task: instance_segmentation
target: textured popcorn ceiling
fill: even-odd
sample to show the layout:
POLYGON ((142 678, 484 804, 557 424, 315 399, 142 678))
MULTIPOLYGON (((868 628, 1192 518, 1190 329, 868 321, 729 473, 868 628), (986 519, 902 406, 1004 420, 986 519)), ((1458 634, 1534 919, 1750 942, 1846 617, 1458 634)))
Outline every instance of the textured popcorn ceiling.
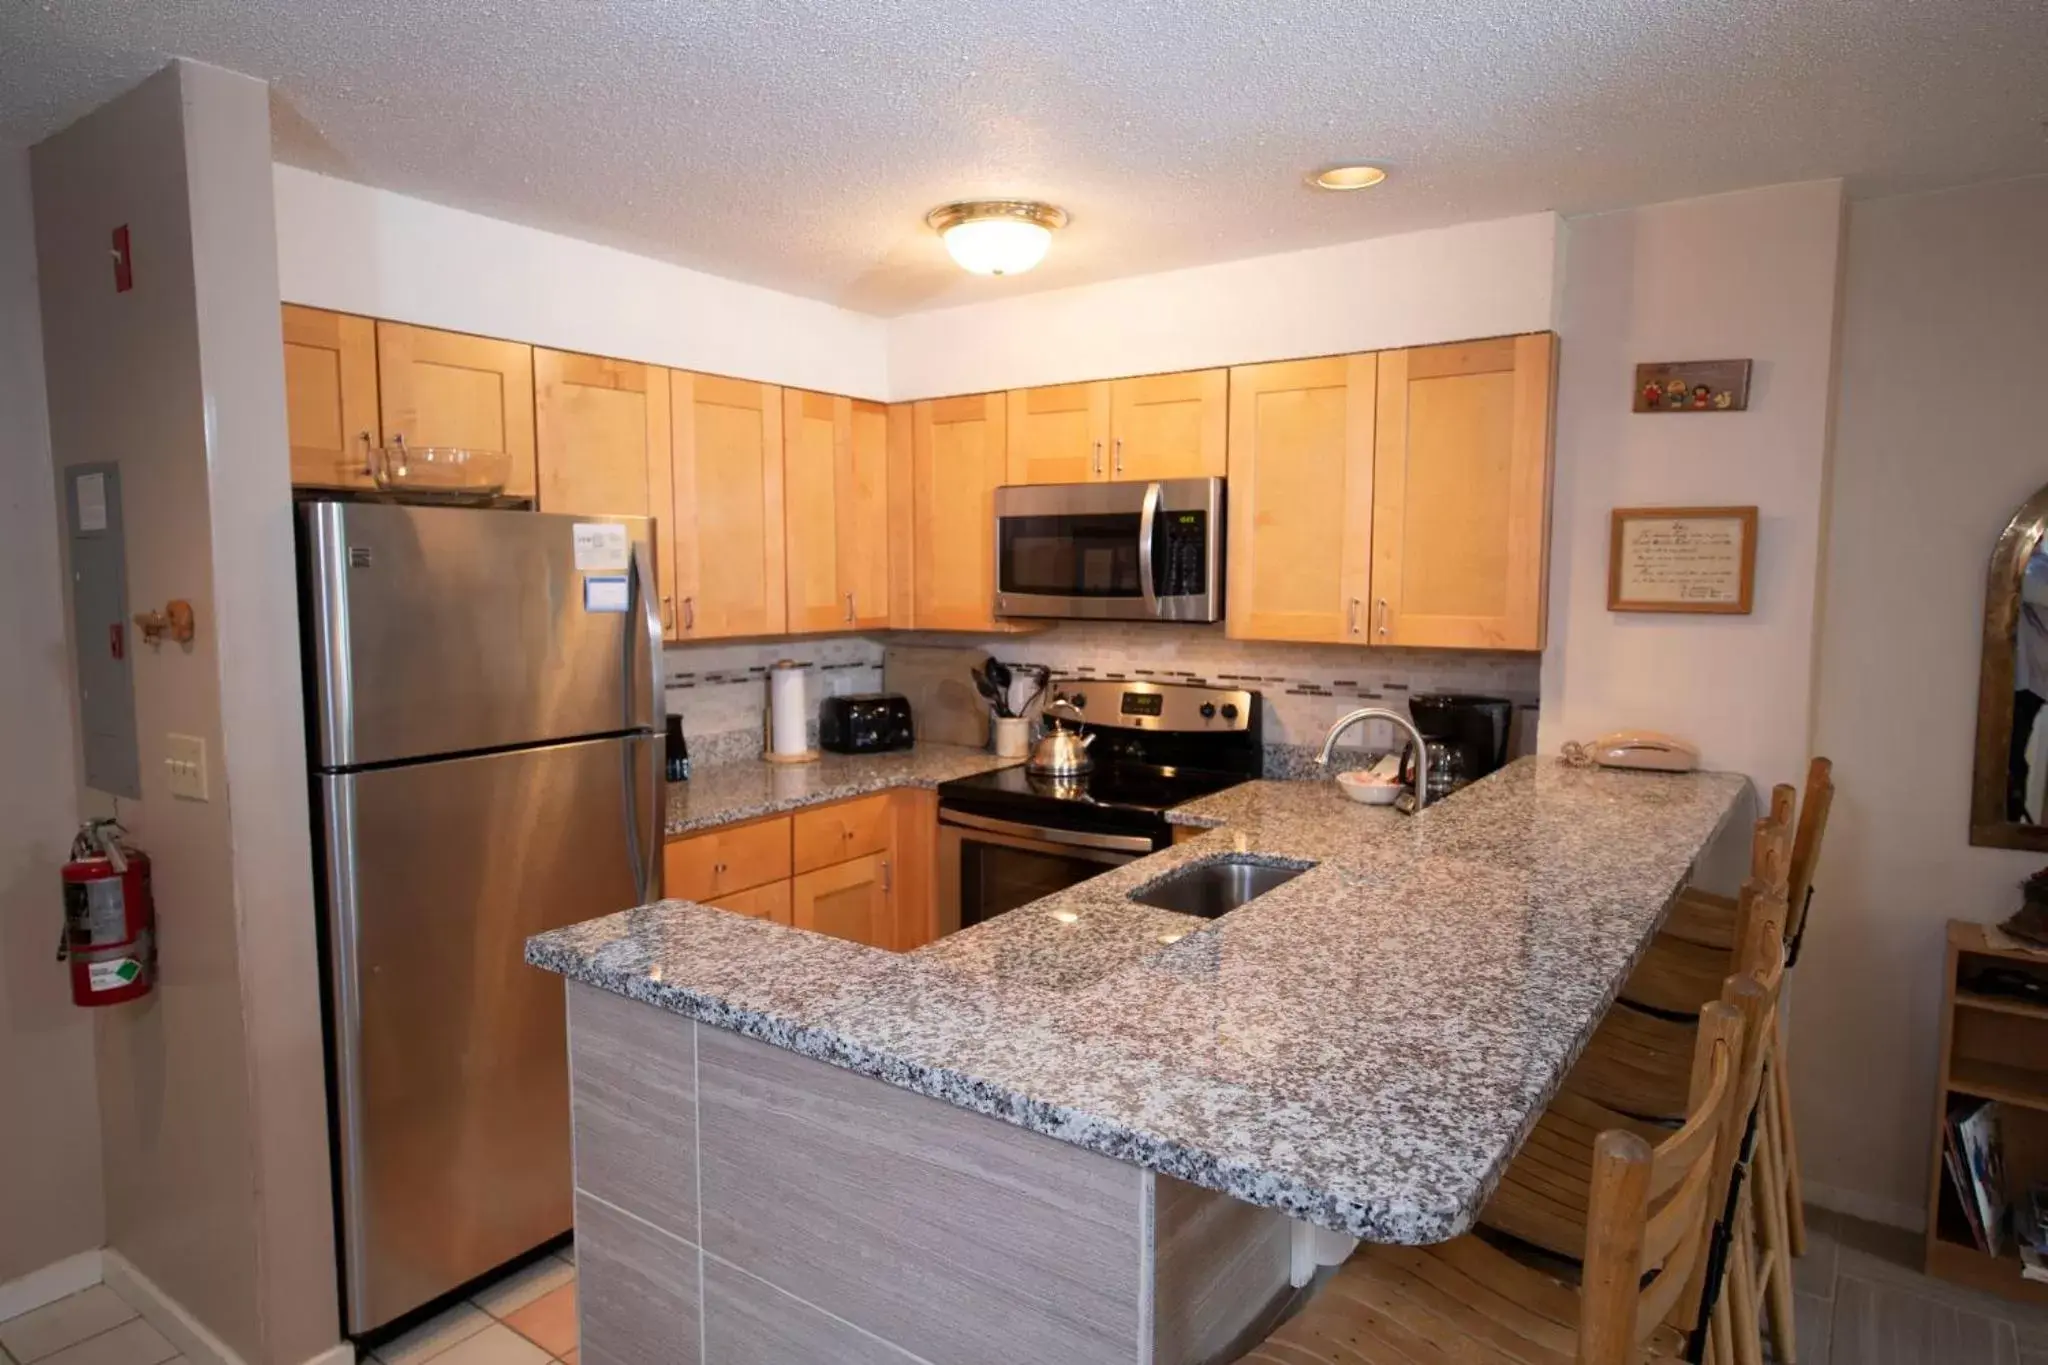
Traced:
POLYGON ((2048 171, 2048 0, 951 0, 694 3, 683 0, 7 0, 0 4, 0 143, 39 139, 178 53, 269 79, 280 160, 871 311, 891 312, 1545 208, 1574 213, 1781 181, 1841 175, 1865 193, 2048 171), (964 278, 919 221, 926 208, 954 197, 1046 197, 1075 215, 1041 270, 1008 282, 964 278), (1395 173, 1385 188, 1343 197, 1302 188, 1304 171, 1352 157, 1385 161, 1395 173))

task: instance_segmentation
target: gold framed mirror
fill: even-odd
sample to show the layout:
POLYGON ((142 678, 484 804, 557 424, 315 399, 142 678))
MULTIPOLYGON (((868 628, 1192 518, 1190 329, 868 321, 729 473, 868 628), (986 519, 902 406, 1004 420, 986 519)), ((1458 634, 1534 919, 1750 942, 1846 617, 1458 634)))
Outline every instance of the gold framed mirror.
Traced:
POLYGON ((1992 553, 1987 575, 1970 837, 1972 845, 2048 851, 2048 543, 2048 487, 2041 488, 2014 514, 1992 553))

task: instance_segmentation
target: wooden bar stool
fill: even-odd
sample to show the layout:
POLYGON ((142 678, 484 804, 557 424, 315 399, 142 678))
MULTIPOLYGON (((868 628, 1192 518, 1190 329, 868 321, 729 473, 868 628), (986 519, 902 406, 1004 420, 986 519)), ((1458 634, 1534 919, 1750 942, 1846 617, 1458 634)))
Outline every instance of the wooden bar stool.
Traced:
MULTIPOLYGON (((1584 1259, 1590 1198, 1585 1172, 1596 1133, 1619 1128, 1654 1142, 1689 1113, 1686 1092, 1699 1030, 1698 1020, 1666 1019, 1618 1005, 1602 1024, 1595 1041, 1520 1150, 1480 1218, 1482 1226, 1570 1261, 1584 1259)), ((1739 1005, 1743 987, 1761 988, 1763 996, 1744 1058, 1744 1074, 1756 1077, 1738 1121, 1748 1126, 1751 1112, 1763 1113, 1763 1088, 1784 961, 1782 898, 1752 880, 1741 897, 1742 945, 1735 955, 1741 975, 1723 981, 1722 1002, 1739 1005)), ((1781 1362, 1797 1357, 1790 1315, 1772 1312, 1773 1340, 1781 1362)), ((1732 1346, 1755 1315, 1748 1312, 1720 1329, 1721 1342, 1732 1346)), ((1747 1361, 1758 1354, 1752 1329, 1748 1348, 1735 1354, 1747 1361)), ((1784 1276, 1784 1303, 1789 1310, 1789 1276, 1784 1276)))
MULTIPOLYGON (((1813 878, 1834 795, 1831 760, 1816 756, 1810 763, 1788 869, 1789 945, 1788 968, 1796 965, 1812 895, 1813 878)), ((1786 1204, 1785 1219, 1790 1255, 1805 1255, 1806 1235, 1800 1172, 1790 1090, 1787 1042, 1781 1013, 1776 1063, 1772 1070, 1774 1140, 1786 1204)), ((1734 904, 1731 899, 1688 888, 1677 898, 1660 938, 1709 948, 1734 942, 1734 904)))
MULTIPOLYGON (((1517 1261, 1472 1234, 1432 1247, 1362 1246, 1302 1309, 1241 1360, 1259 1365, 1361 1365, 1397 1362, 1521 1365, 1632 1365, 1678 1358, 1700 1313, 1707 1276, 1709 1232, 1728 1188, 1742 1134, 1736 1115, 1745 1013, 1717 1002, 1701 1013, 1692 1068, 1690 1111, 1684 1124, 1654 1144, 1626 1128, 1602 1132, 1594 1141, 1588 1174, 1587 1245, 1582 1280, 1575 1286, 1517 1261)), ((1754 1015, 1761 992, 1752 981, 1745 996, 1754 1015)))

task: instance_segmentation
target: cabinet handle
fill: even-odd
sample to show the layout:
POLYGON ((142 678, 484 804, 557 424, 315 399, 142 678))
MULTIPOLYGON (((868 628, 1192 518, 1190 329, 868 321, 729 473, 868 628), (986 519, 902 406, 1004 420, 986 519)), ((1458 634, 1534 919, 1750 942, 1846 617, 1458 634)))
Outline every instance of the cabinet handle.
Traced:
POLYGON ((728 869, 728 865, 723 862, 718 862, 714 864, 714 871, 715 875, 723 875, 728 869))
POLYGON ((1384 640, 1388 635, 1388 600, 1382 597, 1377 600, 1377 635, 1384 640))
POLYGON ((1116 437, 1114 443, 1114 473, 1121 475, 1124 469, 1123 452, 1124 438, 1116 437))
POLYGON ((364 459, 363 476, 374 480, 376 472, 375 463, 375 452, 370 433, 365 429, 358 434, 364 449, 364 459))
POLYGON ((1360 599, 1354 596, 1349 599, 1347 633, 1355 636, 1359 632, 1360 599))
POLYGON ((674 629, 674 621, 673 600, 671 595, 664 595, 661 599, 662 605, 662 622, 664 631, 674 629))
POLYGON ((684 596, 683 601, 683 608, 684 616, 683 627, 685 631, 694 630, 694 600, 692 596, 684 596))
POLYGON ((847 592, 846 597, 846 620, 849 624, 855 622, 856 618, 855 601, 855 596, 854 592, 847 592))
POLYGON ((892 890, 892 869, 890 861, 885 860, 881 863, 880 872, 880 880, 881 890, 886 894, 892 890))
POLYGON ((1099 476, 1103 473, 1103 449, 1104 443, 1098 439, 1093 444, 1093 456, 1091 464, 1092 473, 1099 476))

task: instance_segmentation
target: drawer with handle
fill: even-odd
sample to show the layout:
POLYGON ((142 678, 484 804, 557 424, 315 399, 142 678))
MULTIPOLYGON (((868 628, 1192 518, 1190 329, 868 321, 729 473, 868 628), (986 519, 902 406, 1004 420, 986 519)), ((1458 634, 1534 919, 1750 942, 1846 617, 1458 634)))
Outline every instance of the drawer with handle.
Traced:
POLYGON ((664 890, 667 897, 704 902, 791 877, 791 818, 778 816, 764 820, 723 828, 669 842, 664 849, 664 890))
POLYGON ((766 919, 786 925, 791 923, 792 885, 789 880, 782 880, 721 896, 709 902, 714 907, 747 916, 766 919))
POLYGON ((794 816, 794 872, 802 873, 887 850, 891 842, 893 809, 890 794, 884 793, 796 812, 794 816))

